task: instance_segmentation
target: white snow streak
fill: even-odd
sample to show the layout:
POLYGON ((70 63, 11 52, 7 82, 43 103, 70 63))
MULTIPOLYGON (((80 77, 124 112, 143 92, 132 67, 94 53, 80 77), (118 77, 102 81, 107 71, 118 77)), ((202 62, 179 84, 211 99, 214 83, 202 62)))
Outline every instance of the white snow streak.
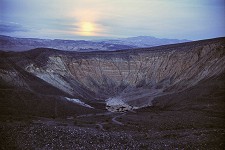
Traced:
POLYGON ((66 99, 67 100, 80 105, 86 107, 94 109, 95 108, 85 103, 78 99, 76 99, 65 97, 66 99))

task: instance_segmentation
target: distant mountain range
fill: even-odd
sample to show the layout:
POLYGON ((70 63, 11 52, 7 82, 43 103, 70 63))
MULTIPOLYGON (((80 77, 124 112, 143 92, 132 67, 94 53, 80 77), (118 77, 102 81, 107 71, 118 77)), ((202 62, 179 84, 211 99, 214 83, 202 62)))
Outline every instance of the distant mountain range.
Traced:
POLYGON ((189 40, 183 39, 185 40, 174 39, 158 38, 151 36, 140 36, 136 37, 122 38, 119 39, 113 40, 107 40, 103 41, 104 43, 113 44, 117 44, 126 45, 134 47, 142 48, 143 47, 152 47, 162 45, 172 44, 179 43, 189 42, 189 40))
POLYGON ((125 49, 135 48, 152 47, 162 45, 172 44, 179 43, 188 42, 188 40, 168 39, 163 39, 157 38, 150 36, 140 36, 136 37, 124 38, 109 40, 96 41, 74 40, 67 40, 55 39, 53 40, 49 39, 27 38, 19 38, 1 35, 0 36, 0 50, 7 51, 25 51, 36 48, 50 48, 68 51, 111 51, 125 49))

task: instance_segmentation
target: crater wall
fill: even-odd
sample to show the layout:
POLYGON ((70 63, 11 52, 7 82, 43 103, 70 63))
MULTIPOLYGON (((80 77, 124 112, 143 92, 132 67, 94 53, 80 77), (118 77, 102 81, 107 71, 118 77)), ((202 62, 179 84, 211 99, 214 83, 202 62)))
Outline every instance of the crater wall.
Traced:
MULTIPOLYGON (((191 87, 202 81, 218 76, 225 72, 225 42, 224 38, 193 42, 188 43, 164 46, 152 48, 127 50, 111 52, 90 52, 86 53, 70 52, 65 52, 46 49, 37 49, 29 52, 25 52, 18 54, 7 54, 7 61, 11 61, 16 63, 21 68, 51 85, 76 98, 80 98, 87 101, 102 101, 106 103, 107 107, 110 111, 121 111, 129 109, 136 109, 152 105, 152 101, 157 97, 181 91, 191 87)), ((1 69, 1 77, 6 81, 10 79, 9 74, 16 76, 15 70, 11 70, 6 74, 4 69, 1 69)))

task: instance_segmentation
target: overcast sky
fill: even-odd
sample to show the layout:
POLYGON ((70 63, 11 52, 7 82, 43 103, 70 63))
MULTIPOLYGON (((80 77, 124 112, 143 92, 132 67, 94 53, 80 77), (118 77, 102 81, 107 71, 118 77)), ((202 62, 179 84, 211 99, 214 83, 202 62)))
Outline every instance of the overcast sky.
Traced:
POLYGON ((72 39, 87 39, 85 40, 95 39, 116 38, 138 36, 142 35, 159 37, 160 38, 170 38, 196 40, 225 36, 225 0, 0 0, 0 34, 19 37, 26 37, 72 39))

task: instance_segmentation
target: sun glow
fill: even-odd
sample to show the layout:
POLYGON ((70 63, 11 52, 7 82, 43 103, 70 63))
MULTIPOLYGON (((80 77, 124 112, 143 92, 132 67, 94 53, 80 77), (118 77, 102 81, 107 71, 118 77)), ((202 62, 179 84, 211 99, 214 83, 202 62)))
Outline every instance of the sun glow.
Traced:
POLYGON ((98 11, 100 11, 98 8, 98 10, 90 8, 86 9, 78 9, 69 14, 70 17, 75 19, 77 21, 73 23, 74 27, 73 34, 75 34, 81 36, 106 36, 106 30, 107 30, 105 26, 100 23, 103 17, 101 13, 98 11))
POLYGON ((93 24, 89 22, 83 22, 81 27, 81 31, 85 34, 89 35, 93 34, 91 33, 94 32, 94 24, 93 24))
POLYGON ((96 31, 96 28, 94 23, 90 22, 81 22, 80 24, 79 22, 79 26, 78 24, 79 29, 77 33, 78 34, 84 36, 94 36, 96 31))

